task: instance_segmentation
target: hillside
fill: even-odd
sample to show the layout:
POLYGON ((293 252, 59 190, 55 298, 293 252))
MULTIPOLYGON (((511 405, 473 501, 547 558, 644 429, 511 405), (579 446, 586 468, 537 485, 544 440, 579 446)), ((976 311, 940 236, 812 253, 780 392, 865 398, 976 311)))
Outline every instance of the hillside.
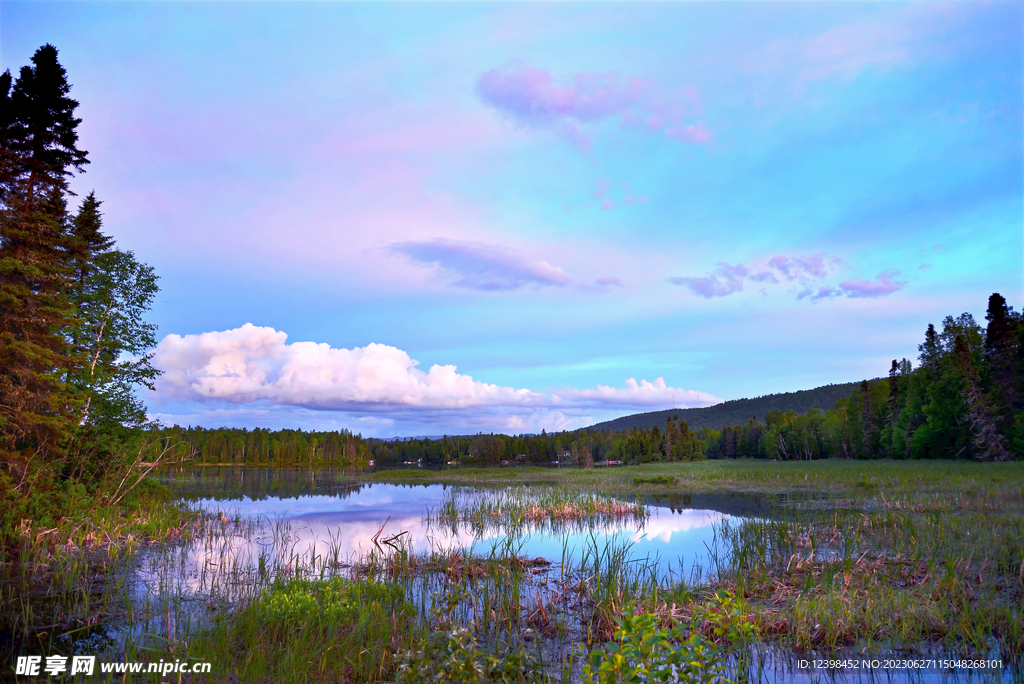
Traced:
POLYGON ((675 416, 686 421, 690 429, 705 427, 718 429, 725 425, 737 425, 745 423, 754 416, 763 421, 767 413, 772 410, 788 411, 803 414, 813 407, 825 411, 833 407, 837 400, 847 397, 859 387, 859 381, 841 384, 832 384, 808 390, 786 393, 773 394, 750 399, 730 400, 714 406, 702 408, 672 409, 631 415, 593 425, 589 429, 602 430, 609 429, 617 431, 635 427, 649 429, 656 425, 663 428, 668 417, 675 416))

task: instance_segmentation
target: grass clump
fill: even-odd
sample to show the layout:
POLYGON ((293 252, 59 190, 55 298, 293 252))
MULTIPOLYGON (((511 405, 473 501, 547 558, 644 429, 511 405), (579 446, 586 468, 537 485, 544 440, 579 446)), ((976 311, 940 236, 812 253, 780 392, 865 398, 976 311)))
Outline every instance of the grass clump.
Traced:
POLYGON ((869 501, 856 508, 796 509, 782 519, 725 522, 717 529, 725 552, 717 570, 717 585, 745 595, 765 634, 804 651, 823 649, 834 652, 846 648, 898 648, 925 651, 937 649, 983 657, 997 645, 1003 659, 1018 664, 1024 654, 1024 618, 1019 608, 1024 594, 1024 507, 1016 487, 991 487, 983 496, 967 498, 956 490, 941 496, 918 497, 912 493, 869 501))
POLYGON ((534 487, 511 486, 499 489, 453 489, 439 506, 429 512, 427 518, 433 523, 455 530, 461 525, 466 525, 476 534, 502 530, 507 531, 529 527, 553 531, 567 527, 590 527, 611 521, 628 519, 642 522, 649 514, 647 507, 639 502, 628 502, 608 495, 559 487, 538 486, 534 487))
POLYGON ((299 672, 308 678, 335 681, 375 681, 387 678, 394 670, 393 654, 413 639, 415 607, 400 584, 369 579, 350 579, 337 576, 326 579, 277 578, 253 601, 221 617, 209 631, 194 641, 189 657, 213 662, 243 682, 293 681, 299 672))
POLYGON ((643 485, 647 484, 660 485, 668 485, 675 484, 677 480, 676 476, 672 476, 662 475, 664 476, 642 477, 634 477, 632 482, 636 485, 643 485))

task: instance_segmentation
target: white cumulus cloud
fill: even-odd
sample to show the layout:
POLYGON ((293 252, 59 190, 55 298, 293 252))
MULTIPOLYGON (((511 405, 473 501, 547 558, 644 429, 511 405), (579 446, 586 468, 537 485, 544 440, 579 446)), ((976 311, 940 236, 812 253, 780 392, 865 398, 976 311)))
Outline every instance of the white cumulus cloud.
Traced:
POLYGON ((199 405, 204 418, 190 410, 180 419, 208 422, 241 409, 265 423, 267 411, 341 412, 351 415, 351 425, 381 424, 382 429, 398 429, 395 420, 410 421, 433 430, 446 431, 450 428, 533 432, 542 429, 570 429, 592 423, 589 413, 632 409, 704 406, 722 401, 711 394, 667 386, 662 377, 654 381, 627 379, 624 389, 602 385, 589 389, 562 389, 549 394, 481 382, 457 371, 455 365, 434 365, 425 371, 403 350, 379 343, 348 349, 312 342, 287 343, 287 333, 249 323, 237 329, 189 335, 168 335, 157 345, 153 362, 162 372, 156 386, 158 402, 199 405), (373 418, 383 413, 390 415, 390 419, 373 418))
POLYGON ((593 389, 569 389, 557 393, 557 398, 579 405, 609 404, 627 407, 665 407, 670 404, 680 407, 708 406, 722 402, 719 398, 707 393, 667 386, 663 378, 658 377, 654 382, 642 380, 638 383, 635 378, 626 379, 626 388, 617 388, 601 385, 593 389))
POLYGON ((434 365, 427 371, 421 371, 405 351, 390 346, 376 343, 350 349, 334 348, 327 344, 310 342, 286 343, 286 333, 248 323, 233 330, 181 336, 170 334, 160 342, 154 355, 154 365, 164 371, 158 382, 158 392, 175 398, 199 401, 218 400, 236 403, 247 403, 265 400, 273 403, 327 410, 371 410, 391 407, 460 408, 544 403, 544 394, 479 382, 467 375, 459 374, 453 365, 434 365))

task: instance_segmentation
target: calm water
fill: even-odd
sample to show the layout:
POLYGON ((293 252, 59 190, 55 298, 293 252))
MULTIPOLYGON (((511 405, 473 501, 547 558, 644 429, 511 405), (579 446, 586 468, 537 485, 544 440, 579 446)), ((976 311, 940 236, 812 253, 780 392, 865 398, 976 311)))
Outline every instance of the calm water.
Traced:
MULTIPOLYGON (((430 518, 452 496, 463 502, 486 496, 489 488, 434 485, 354 484, 339 472, 241 468, 205 468, 165 473, 159 478, 173 486, 183 499, 202 509, 224 515, 229 520, 259 521, 259 531, 252 535, 235 535, 228 553, 233 563, 244 565, 257 562, 260 554, 266 555, 275 530, 288 529, 288 544, 274 543, 275 555, 284 552, 308 558, 310 554, 332 556, 351 561, 374 550, 373 537, 380 533, 379 540, 397 535, 416 553, 465 549, 484 556, 509 544, 519 557, 542 558, 557 563, 579 558, 584 546, 631 545, 630 555, 658 565, 659 573, 690 576, 696 567, 707 571, 715 543, 715 525, 738 515, 756 515, 762 506, 757 499, 733 496, 643 500, 649 514, 643 517, 562 524, 543 523, 512 528, 499 519, 485 529, 474 529, 465 522, 453 528, 430 518)), ((545 485, 535 485, 527 490, 539 491, 545 485)), ((623 501, 632 502, 632 497, 622 496, 623 501)))

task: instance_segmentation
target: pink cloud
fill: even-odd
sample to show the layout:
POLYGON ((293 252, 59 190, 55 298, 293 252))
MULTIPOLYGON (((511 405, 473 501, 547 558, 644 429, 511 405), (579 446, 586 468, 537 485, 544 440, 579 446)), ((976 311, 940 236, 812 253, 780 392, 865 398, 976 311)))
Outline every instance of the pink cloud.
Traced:
POLYGON ((672 94, 661 93, 651 81, 633 76, 622 76, 615 71, 574 73, 560 85, 549 71, 520 64, 489 70, 480 76, 476 85, 476 92, 482 100, 520 123, 537 128, 549 128, 583 149, 589 149, 590 139, 580 125, 616 118, 622 126, 663 133, 666 137, 692 144, 711 144, 714 134, 700 122, 688 124, 683 119, 691 110, 700 111, 702 107, 699 95, 691 88, 672 94))
POLYGON ((835 289, 828 286, 821 286, 816 291, 812 288, 806 288, 797 294, 797 299, 803 299, 809 297, 812 301, 816 301, 836 296, 840 293, 835 289))
POLYGON ((649 86, 643 80, 633 77, 622 78, 615 72, 581 73, 572 77, 569 85, 559 87, 550 73, 542 69, 520 66, 512 66, 502 69, 493 69, 484 73, 478 80, 477 91, 486 102, 523 120, 536 121, 550 121, 565 117, 583 121, 591 121, 620 113, 638 101, 649 86))
POLYGON ((702 122, 698 122, 694 124, 683 126, 666 128, 664 132, 667 137, 695 144, 708 144, 712 142, 713 134, 711 131, 705 128, 702 122))
POLYGON ((743 279, 748 273, 748 269, 741 264, 733 266, 723 262, 718 262, 717 267, 712 273, 704 277, 676 277, 668 279, 672 283, 688 287, 693 293, 708 299, 715 297, 722 297, 743 290, 743 279))
POLYGON ((776 256, 769 260, 768 266, 782 274, 789 280, 803 280, 826 277, 831 271, 831 266, 843 263, 841 259, 836 258, 828 259, 824 251, 813 255, 788 257, 782 255, 776 256))
POLYGON ((599 286, 608 286, 623 287, 622 282, 618 278, 610 277, 601 277, 596 280, 595 284, 599 286))
POLYGON ((750 279, 756 282, 763 282, 778 283, 779 281, 775 275, 769 271, 761 271, 750 276, 750 279))
POLYGON ((633 378, 626 379, 626 388, 617 388, 601 385, 593 389, 565 389, 553 395, 555 399, 579 403, 592 402, 596 404, 630 405, 637 406, 666 406, 670 402, 683 407, 709 406, 722 402, 718 397, 704 392, 674 388, 666 384, 663 378, 659 377, 653 382, 642 379, 639 383, 633 378))
POLYGON ((390 246, 390 251, 418 263, 435 267, 452 279, 451 284, 464 288, 487 291, 515 290, 527 285, 540 286, 566 286, 572 282, 572 277, 560 268, 553 266, 547 262, 534 259, 514 249, 504 246, 485 243, 436 238, 432 240, 395 243, 390 246))
POLYGON ((904 281, 895 281, 894 278, 900 274, 900 270, 890 269, 879 274, 876 280, 872 281, 861 280, 857 281, 850 280, 841 282, 839 287, 847 297, 858 298, 875 298, 889 295, 901 289, 908 284, 904 281))
POLYGON ((486 383, 460 372, 454 364, 436 364, 425 370, 405 350, 373 342, 363 347, 341 348, 311 341, 287 342, 287 333, 248 323, 236 329, 185 335, 168 334, 156 347, 153 364, 163 372, 156 384, 157 402, 178 401, 230 409, 242 404, 261 409, 274 406, 301 407, 315 411, 340 411, 368 415, 407 412, 467 411, 508 408, 510 416, 530 417, 538 409, 584 409, 593 406, 619 410, 639 406, 667 406, 672 401, 681 406, 706 406, 722 401, 712 394, 667 385, 662 377, 654 381, 627 379, 624 388, 599 385, 593 388, 564 388, 548 395, 530 390, 486 383))
POLYGON ((672 283, 688 287, 693 293, 706 298, 722 297, 742 290, 745 277, 754 282, 779 284, 781 277, 798 285, 799 289, 796 293, 797 300, 808 299, 812 301, 838 297, 869 298, 885 296, 903 288, 908 283, 894 280, 901 273, 894 269, 884 271, 874 280, 847 280, 835 287, 822 283, 838 266, 847 263, 838 257, 830 257, 824 252, 811 255, 790 257, 783 255, 778 255, 766 260, 767 269, 752 271, 744 264, 731 265, 719 261, 716 269, 704 277, 675 277, 669 279, 672 283))
POLYGON ((605 199, 601 204, 601 209, 606 211, 614 208, 614 201, 611 199, 605 199))

